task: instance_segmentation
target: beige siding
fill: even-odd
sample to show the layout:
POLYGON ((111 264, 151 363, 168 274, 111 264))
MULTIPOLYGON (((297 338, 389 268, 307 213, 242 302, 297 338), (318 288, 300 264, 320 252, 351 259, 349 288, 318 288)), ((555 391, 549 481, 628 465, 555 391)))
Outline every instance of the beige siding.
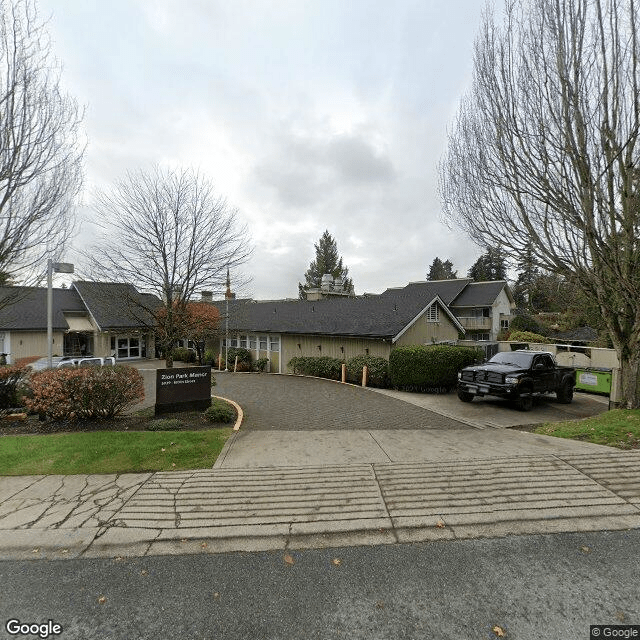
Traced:
MULTIPOLYGON (((10 346, 11 351, 10 358, 10 362, 14 363, 21 358, 30 357, 47 357, 47 332, 26 332, 10 331, 10 338, 11 341, 10 346)), ((53 332, 53 355, 63 356, 63 332, 53 332)))
POLYGON ((110 334, 101 333, 97 334, 94 334, 94 357, 107 357, 111 356, 110 339, 110 334))
POLYGON ((400 337, 395 344, 399 346, 431 344, 434 342, 446 341, 450 340, 457 341, 459 334, 458 328, 452 322, 444 310, 440 307, 439 312, 439 322, 427 322, 425 315, 426 313, 419 317, 400 337))
POLYGON ((281 335, 282 373, 286 372, 288 363, 293 357, 300 356, 310 357, 317 356, 327 356, 344 360, 348 360, 353 357, 366 354, 368 349, 368 355, 383 357, 388 359, 391 346, 390 342, 386 342, 381 339, 371 339, 305 335, 281 335))

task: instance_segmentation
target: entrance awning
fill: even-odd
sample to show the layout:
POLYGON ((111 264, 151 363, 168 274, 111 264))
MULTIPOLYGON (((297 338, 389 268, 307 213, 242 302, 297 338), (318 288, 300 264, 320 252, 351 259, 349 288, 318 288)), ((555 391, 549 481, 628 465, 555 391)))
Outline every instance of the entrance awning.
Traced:
POLYGON ((69 327, 68 332, 93 332, 94 329, 90 322, 88 317, 84 316, 75 316, 64 314, 65 320, 69 327))

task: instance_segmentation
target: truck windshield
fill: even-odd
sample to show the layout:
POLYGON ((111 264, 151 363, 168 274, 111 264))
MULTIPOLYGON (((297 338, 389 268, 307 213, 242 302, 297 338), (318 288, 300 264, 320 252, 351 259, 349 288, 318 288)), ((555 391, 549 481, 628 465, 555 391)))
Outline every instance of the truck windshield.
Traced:
POLYGON ((489 363, 502 364, 508 364, 516 366, 520 368, 526 369, 530 368, 532 359, 536 353, 508 352, 501 352, 494 355, 489 361, 489 363))

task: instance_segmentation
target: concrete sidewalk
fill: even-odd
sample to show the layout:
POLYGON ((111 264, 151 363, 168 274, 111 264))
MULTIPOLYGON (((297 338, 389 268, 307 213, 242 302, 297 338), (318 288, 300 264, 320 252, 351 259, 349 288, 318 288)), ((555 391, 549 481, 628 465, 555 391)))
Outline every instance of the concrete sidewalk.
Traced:
POLYGON ((213 467, 229 469, 291 466, 300 467, 304 466, 414 462, 445 462, 463 459, 489 459, 493 457, 507 458, 524 456, 565 455, 616 451, 610 447, 514 430, 489 428, 481 430, 463 427, 451 430, 431 429, 428 425, 421 429, 326 430, 240 431, 231 435, 213 467))
POLYGON ((315 467, 219 468, 211 470, 101 476, 0 477, 0 559, 138 556, 187 553, 211 553, 244 550, 271 550, 364 544, 387 544, 427 540, 499 536, 511 534, 623 529, 640 527, 640 453, 595 449, 588 453, 420 462, 328 465, 315 467))

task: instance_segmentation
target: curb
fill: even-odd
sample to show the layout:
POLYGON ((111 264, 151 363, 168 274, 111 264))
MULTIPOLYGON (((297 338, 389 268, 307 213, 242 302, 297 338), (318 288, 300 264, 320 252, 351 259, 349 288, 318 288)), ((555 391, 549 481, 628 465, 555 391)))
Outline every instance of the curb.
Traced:
POLYGON ((232 405, 236 409, 237 413, 237 418, 235 423, 233 427, 233 431, 237 431, 239 430, 243 420, 243 411, 241 407, 234 401, 220 396, 212 395, 212 398, 218 399, 226 402, 232 405))

